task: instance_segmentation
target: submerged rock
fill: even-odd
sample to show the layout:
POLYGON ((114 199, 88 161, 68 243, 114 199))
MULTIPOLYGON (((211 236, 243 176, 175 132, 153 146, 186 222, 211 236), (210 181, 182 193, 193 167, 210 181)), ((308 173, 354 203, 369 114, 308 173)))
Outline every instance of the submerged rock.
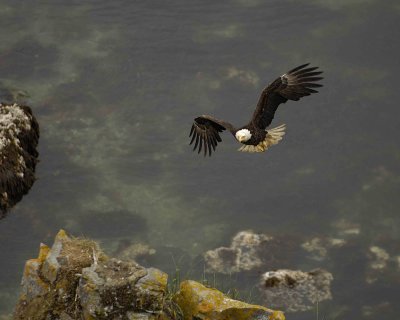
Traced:
POLYGON ((0 101, 2 101, 4 105, 5 104, 12 104, 15 102, 20 103, 25 101, 29 96, 29 94, 25 91, 18 88, 8 86, 1 82, 0 83, 0 101))
POLYGON ((368 264, 366 269, 366 273, 365 277, 366 281, 369 285, 375 283, 383 283, 388 282, 393 284, 396 283, 400 283, 400 271, 399 256, 391 256, 387 250, 381 246, 373 245, 368 248, 367 256, 368 264))
POLYGON ((375 304, 362 306, 361 311, 362 314, 364 318, 369 319, 381 319, 386 318, 387 313, 389 313, 391 308, 394 307, 388 302, 381 302, 375 304))
POLYGON ((35 169, 37 161, 38 153, 36 149, 39 137, 39 126, 31 110, 28 106, 20 106, 16 104, 10 105, 6 105, 0 104, 0 218, 4 217, 8 209, 12 207, 21 200, 22 196, 28 192, 32 186, 35 180, 35 169))
POLYGON ((316 269, 309 272, 304 272, 296 270, 291 270, 284 269, 280 270, 267 272, 262 275, 260 289, 265 301, 274 308, 280 308, 287 312, 306 311, 314 308, 317 303, 332 298, 330 287, 331 282, 333 278, 332 274, 322 269, 316 269))
POLYGON ((212 288, 208 288, 198 282, 192 281, 185 281, 181 283, 179 291, 174 298, 174 300, 178 305, 182 311, 185 320, 199 319, 206 320, 229 320, 227 319, 238 320, 254 319, 263 320, 285 320, 284 314, 280 311, 275 311, 261 306, 248 304, 243 302, 231 299, 218 290, 212 288))
POLYGON ((250 230, 238 232, 232 240, 230 247, 222 247, 212 250, 207 251, 204 256, 208 272, 217 272, 227 274, 266 268, 272 269, 281 267, 282 265, 286 265, 298 258, 300 253, 297 242, 289 237, 283 238, 275 237, 265 234, 257 234, 250 230))
POLYGON ((133 243, 133 244, 128 241, 121 241, 118 248, 114 254, 119 258, 125 260, 129 260, 129 259, 137 261, 140 259, 144 259, 155 254, 156 250, 147 244, 139 242, 137 243, 133 243))
POLYGON ((262 265, 262 261, 257 252, 261 244, 269 241, 273 238, 263 234, 256 234, 251 231, 240 231, 232 240, 231 247, 221 247, 214 250, 210 250, 205 253, 204 256, 209 271, 214 271, 227 274, 237 272, 244 270, 250 270, 262 265))
POLYGON ((318 261, 322 261, 328 257, 328 253, 333 249, 342 247, 346 244, 346 240, 340 238, 320 237, 315 237, 309 240, 308 240, 301 244, 302 249, 303 249, 309 253, 309 258, 318 261))

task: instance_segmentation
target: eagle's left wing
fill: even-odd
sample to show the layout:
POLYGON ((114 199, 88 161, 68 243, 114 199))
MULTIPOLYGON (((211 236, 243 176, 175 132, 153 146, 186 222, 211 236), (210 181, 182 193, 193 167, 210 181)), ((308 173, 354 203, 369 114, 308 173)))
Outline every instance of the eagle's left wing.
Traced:
POLYGON ((278 78, 265 88, 262 92, 252 119, 252 123, 263 130, 272 122, 275 113, 279 105, 290 100, 298 101, 302 97, 319 92, 313 88, 322 87, 322 85, 316 82, 324 78, 316 76, 322 74, 322 71, 317 71, 318 67, 305 68, 309 65, 308 63, 297 67, 289 71, 278 78))
POLYGON ((217 119, 211 116, 206 115, 202 115, 194 119, 189 136, 191 139, 190 146, 194 141, 195 143, 193 151, 198 147, 198 153, 200 153, 204 145, 204 156, 207 156, 207 150, 210 157, 212 150, 215 151, 217 144, 222 141, 222 140, 219 134, 220 133, 227 129, 233 133, 236 129, 230 123, 217 119))

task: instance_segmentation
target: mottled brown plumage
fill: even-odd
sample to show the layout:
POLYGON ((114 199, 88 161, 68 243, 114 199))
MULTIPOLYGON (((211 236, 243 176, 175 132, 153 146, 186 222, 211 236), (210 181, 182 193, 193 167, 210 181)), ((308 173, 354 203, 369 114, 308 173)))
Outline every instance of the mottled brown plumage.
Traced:
POLYGON ((236 138, 240 142, 248 147, 243 147, 239 149, 240 151, 255 152, 267 151, 268 147, 279 142, 284 134, 284 126, 268 130, 265 129, 271 124, 278 106, 282 103, 286 103, 289 100, 297 101, 302 97, 319 92, 314 89, 323 86, 316 82, 324 78, 318 76, 323 72, 317 70, 319 67, 308 67, 309 64, 303 64, 287 72, 275 80, 262 91, 252 118, 248 124, 237 129, 231 124, 208 115, 203 115, 195 118, 190 133, 191 140, 190 144, 195 143, 193 150, 197 149, 199 154, 204 149, 204 155, 211 155, 212 151, 215 151, 217 144, 222 141, 219 134, 225 130, 229 130, 236 138))

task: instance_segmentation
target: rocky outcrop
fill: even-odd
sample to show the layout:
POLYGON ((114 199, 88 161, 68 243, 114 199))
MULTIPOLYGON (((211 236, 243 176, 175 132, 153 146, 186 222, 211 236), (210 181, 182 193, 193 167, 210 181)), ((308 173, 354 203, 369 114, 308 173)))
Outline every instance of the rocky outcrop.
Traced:
POLYGON ((251 319, 284 320, 283 312, 271 310, 261 306, 252 305, 231 299, 215 289, 207 288, 201 284, 194 281, 186 281, 181 284, 179 292, 175 295, 167 291, 167 274, 155 268, 144 268, 132 260, 124 261, 107 257, 101 250, 96 243, 91 240, 72 238, 62 230, 57 235, 52 247, 41 244, 38 258, 26 261, 22 282, 22 291, 14 315, 14 320, 46 320, 50 319, 69 320, 120 319, 129 320, 138 319, 142 320, 221 319, 251 319))
POLYGON ((39 126, 31 110, 28 106, 20 106, 16 104, 10 105, 6 105, 0 104, 0 218, 4 217, 8 209, 21 200, 22 196, 28 192, 32 186, 35 180, 35 169, 37 161, 38 153, 36 149, 39 137, 39 126))
POLYGON ((261 306, 253 305, 231 299, 216 289, 206 287, 198 282, 192 281, 185 281, 181 283, 179 291, 174 298, 174 300, 178 305, 182 311, 185 320, 199 319, 206 320, 226 320, 228 319, 243 320, 257 319, 262 320, 284 320, 285 318, 282 312, 271 310, 261 306))
POLYGON ((280 270, 267 272, 262 275, 262 280, 260 288, 265 300, 272 306, 289 312, 302 311, 306 311, 314 308, 317 303, 332 298, 330 288, 330 284, 333 279, 332 274, 322 269, 316 269, 309 272, 304 272, 296 270, 288 270, 284 269, 280 270))
POLYGON ((117 316, 129 316, 133 319, 133 314, 137 313, 146 314, 145 310, 152 311, 146 316, 150 317, 152 313, 162 313, 167 283, 167 275, 159 270, 152 268, 146 269, 132 262, 126 262, 115 259, 111 259, 104 263, 94 263, 91 267, 83 269, 77 292, 80 302, 84 319, 106 319, 117 316))
POLYGON ((38 259, 27 260, 22 281, 22 292, 16 308, 14 319, 28 319, 33 320, 56 319, 143 319, 152 318, 154 314, 162 313, 167 285, 167 274, 153 268, 146 269, 132 261, 122 261, 108 258, 99 248, 95 242, 88 240, 71 238, 62 229, 57 235, 54 243, 51 249, 42 243, 38 259))

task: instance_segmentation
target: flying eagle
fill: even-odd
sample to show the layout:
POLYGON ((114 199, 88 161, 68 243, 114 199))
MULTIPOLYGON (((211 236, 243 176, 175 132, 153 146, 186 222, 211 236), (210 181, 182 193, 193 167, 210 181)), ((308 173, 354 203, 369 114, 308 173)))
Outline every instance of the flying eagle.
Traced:
POLYGON ((264 152, 271 146, 277 144, 282 138, 285 133, 285 124, 266 130, 273 120, 275 112, 281 103, 285 103, 289 100, 297 101, 301 98, 308 95, 319 92, 312 88, 322 87, 322 85, 316 82, 324 78, 318 77, 322 72, 316 67, 308 67, 309 63, 299 66, 289 71, 276 79, 263 90, 259 99, 251 120, 248 124, 237 129, 231 124, 208 115, 203 115, 195 118, 190 133, 191 140, 190 144, 195 143, 193 151, 197 149, 199 154, 204 148, 204 156, 211 155, 212 151, 216 149, 217 144, 222 141, 219 134, 225 130, 229 130, 238 141, 244 145, 237 150, 245 152, 264 152))

